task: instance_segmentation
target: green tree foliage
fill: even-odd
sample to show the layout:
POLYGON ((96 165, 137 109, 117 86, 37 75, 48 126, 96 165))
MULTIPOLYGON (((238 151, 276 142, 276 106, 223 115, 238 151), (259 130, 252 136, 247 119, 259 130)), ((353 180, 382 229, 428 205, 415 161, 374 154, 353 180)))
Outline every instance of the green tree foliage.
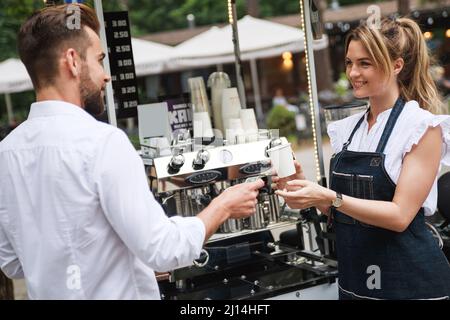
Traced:
POLYGON ((290 136, 295 135, 296 131, 295 117, 295 113, 288 110, 283 106, 276 105, 271 109, 267 118, 267 124, 269 129, 279 129, 279 135, 287 137, 290 136))
POLYGON ((16 48, 17 44, 16 37, 17 39, 17 33, 24 19, 30 15, 34 11, 42 6, 42 0, 1 0, 0 21, 0 61, 13 57, 18 57, 16 48))
MULTIPOLYGON (((188 25, 186 17, 189 14, 194 14, 195 18, 195 22, 197 26, 219 23, 226 23, 228 19, 227 0, 167 0, 163 1, 159 0, 112 0, 103 2, 104 11, 125 10, 124 4, 128 5, 129 15, 131 22, 132 34, 136 36, 156 32, 186 28, 188 25)), ((261 16, 264 17, 288 14, 294 14, 299 12, 299 5, 298 1, 288 0, 260 0, 260 8, 261 16)), ((247 13, 245 0, 237 0, 236 3, 238 18, 243 17, 247 13)), ((93 2, 91 0, 86 3, 93 2)))
POLYGON ((262 17, 268 17, 299 13, 300 8, 299 1, 295 0, 276 0, 278 1, 270 0, 260 0, 260 13, 262 17))

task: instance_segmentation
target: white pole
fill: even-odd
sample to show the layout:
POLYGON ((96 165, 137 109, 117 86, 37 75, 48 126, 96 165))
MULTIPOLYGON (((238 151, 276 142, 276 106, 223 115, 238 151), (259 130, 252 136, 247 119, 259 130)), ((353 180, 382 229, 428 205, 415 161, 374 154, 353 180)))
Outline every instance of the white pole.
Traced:
POLYGON ((317 89, 315 65, 313 46, 313 36, 312 32, 310 0, 302 0, 304 5, 303 15, 304 17, 304 30, 306 43, 305 52, 307 56, 307 70, 308 80, 310 87, 310 106, 313 110, 311 116, 315 125, 314 128, 313 137, 315 141, 315 156, 317 175, 316 179, 318 183, 326 187, 326 180, 324 166, 321 129, 320 116, 320 108, 318 100, 318 93, 317 89))
MULTIPOLYGON (((111 75, 109 58, 108 53, 106 37, 104 20, 103 13, 102 0, 95 0, 95 8, 98 19, 100 23, 100 38, 102 43, 103 49, 106 55, 103 61, 104 68, 107 73, 111 75)), ((112 126, 117 126, 117 121, 116 117, 114 100, 113 93, 112 83, 111 81, 106 84, 106 105, 109 122, 112 126)))
POLYGON ((10 94, 9 93, 5 93, 5 98, 7 113, 8 120, 8 124, 10 124, 12 123, 14 119, 13 108, 10 94))
POLYGON ((257 64, 255 59, 251 59, 250 62, 251 75, 252 79, 252 83, 254 95, 255 104, 256 116, 258 120, 258 124, 259 123, 263 121, 263 115, 261 99, 260 92, 259 80, 258 75, 257 64))
POLYGON ((237 87, 240 100, 242 108, 246 109, 246 99, 244 82, 243 77, 242 63, 241 58, 241 54, 239 42, 239 38, 237 20, 236 4, 236 0, 228 0, 229 12, 229 21, 231 25, 232 33, 232 39, 234 46, 236 77, 237 87))

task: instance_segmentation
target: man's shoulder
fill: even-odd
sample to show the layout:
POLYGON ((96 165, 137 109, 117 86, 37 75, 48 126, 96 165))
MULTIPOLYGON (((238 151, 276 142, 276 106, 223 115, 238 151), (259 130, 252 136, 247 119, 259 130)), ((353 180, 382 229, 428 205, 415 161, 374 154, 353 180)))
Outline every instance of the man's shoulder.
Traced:
POLYGON ((102 122, 98 122, 97 127, 98 130, 101 135, 105 137, 110 137, 114 139, 120 139, 126 137, 127 137, 126 133, 121 129, 112 125, 102 122))
POLYGON ((116 136, 123 134, 124 134, 122 130, 110 124, 104 122, 98 121, 94 121, 89 125, 93 127, 91 129, 93 134, 95 131, 95 135, 101 139, 101 138, 105 138, 111 136, 111 135, 116 136))
POLYGON ((22 131, 26 131, 27 121, 24 121, 15 128, 16 129, 10 130, 4 129, 4 135, 5 135, 1 141, 0 139, 0 151, 7 149, 8 149, 16 144, 18 139, 19 139, 22 132, 22 131))

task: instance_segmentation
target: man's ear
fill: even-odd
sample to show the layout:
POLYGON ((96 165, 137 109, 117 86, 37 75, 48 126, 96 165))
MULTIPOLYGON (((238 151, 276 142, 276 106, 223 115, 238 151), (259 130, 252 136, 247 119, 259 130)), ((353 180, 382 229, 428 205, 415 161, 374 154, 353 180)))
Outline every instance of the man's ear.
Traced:
POLYGON ((66 66, 68 70, 73 77, 77 77, 80 73, 81 64, 80 63, 79 57, 77 53, 73 48, 70 48, 66 50, 64 55, 66 66))
POLYGON ((401 57, 397 59, 396 59, 393 64, 394 70, 394 75, 396 75, 397 76, 402 70, 404 66, 404 61, 401 57))

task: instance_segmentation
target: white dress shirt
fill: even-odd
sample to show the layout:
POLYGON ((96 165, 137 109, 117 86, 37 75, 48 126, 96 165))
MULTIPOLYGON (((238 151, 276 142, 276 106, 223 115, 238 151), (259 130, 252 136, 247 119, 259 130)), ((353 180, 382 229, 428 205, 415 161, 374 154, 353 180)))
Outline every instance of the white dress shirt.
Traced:
POLYGON ((205 235, 205 226, 199 218, 167 217, 150 192, 142 162, 125 134, 117 128, 97 121, 80 107, 62 101, 45 101, 32 104, 28 119, 18 127, 0 143, 0 267, 6 275, 12 278, 25 277, 30 299, 161 299, 154 271, 168 271, 174 268, 191 264, 193 259, 199 258, 205 235))
MULTIPOLYGON (((412 100, 406 103, 395 125, 384 151, 386 155, 385 160, 385 167, 388 174, 394 183, 397 183, 400 175, 404 156, 411 151, 412 147, 418 143, 429 127, 441 126, 443 135, 442 140, 442 150, 441 163, 450 167, 450 116, 444 115, 435 115, 421 108, 416 101, 412 100)), ((348 151, 375 152, 392 109, 392 108, 379 114, 375 123, 368 132, 367 114, 353 137, 352 142, 348 147, 348 151)), ((328 133, 333 150, 336 153, 341 151, 344 143, 348 140, 351 133, 364 112, 362 112, 346 118, 332 123, 328 126, 328 133)), ((423 205, 425 211, 425 215, 430 215, 434 214, 437 204, 437 177, 429 194, 423 205)), ((420 184, 420 172, 417 172, 418 181, 420 184)))

